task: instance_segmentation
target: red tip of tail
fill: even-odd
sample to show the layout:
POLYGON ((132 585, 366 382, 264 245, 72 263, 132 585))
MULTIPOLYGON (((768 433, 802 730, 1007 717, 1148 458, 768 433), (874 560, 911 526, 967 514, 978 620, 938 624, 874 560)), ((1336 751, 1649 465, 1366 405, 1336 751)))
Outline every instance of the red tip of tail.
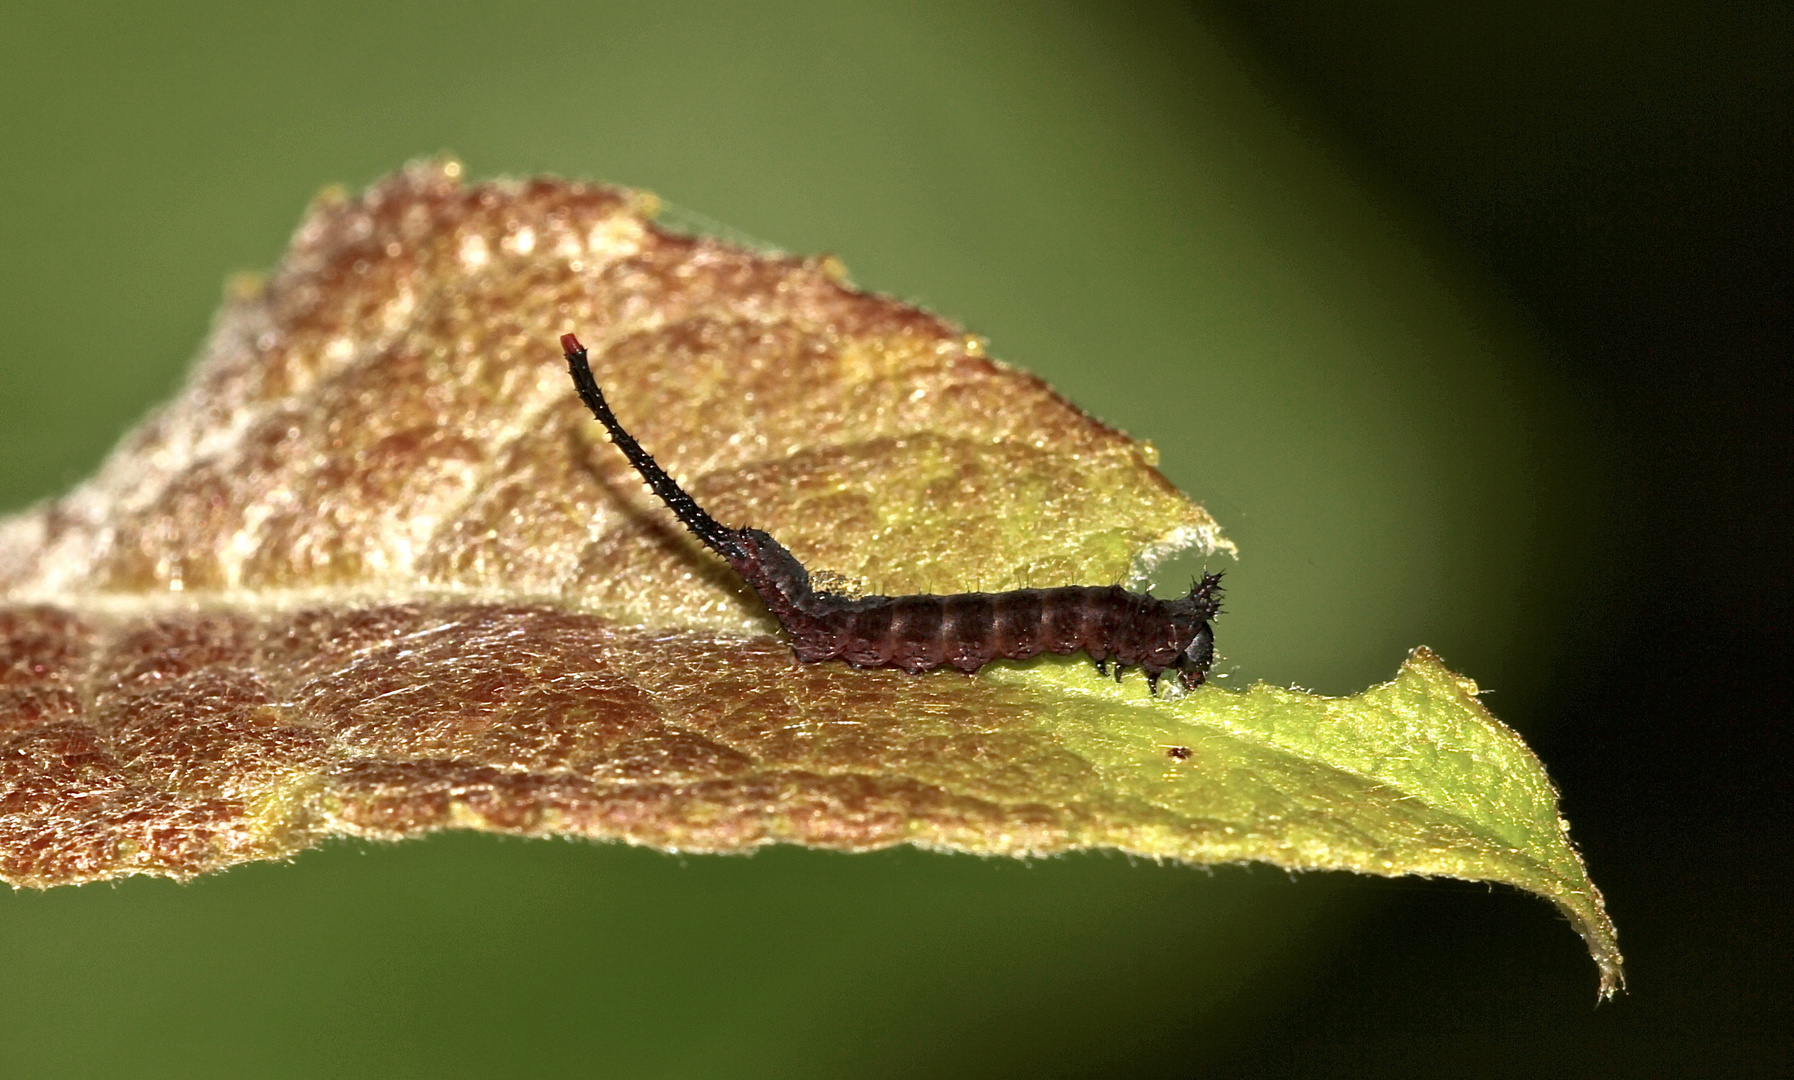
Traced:
POLYGON ((567 333, 560 336, 560 343, 564 352, 569 355, 585 351, 584 347, 573 333, 567 333))

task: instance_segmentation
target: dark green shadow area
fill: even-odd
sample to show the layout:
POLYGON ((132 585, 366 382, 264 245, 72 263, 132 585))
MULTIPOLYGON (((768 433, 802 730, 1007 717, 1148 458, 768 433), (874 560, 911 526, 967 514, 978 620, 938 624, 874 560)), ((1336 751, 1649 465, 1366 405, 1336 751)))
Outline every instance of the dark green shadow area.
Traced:
POLYGON ((1363 906, 1341 877, 1296 880, 1266 869, 1204 872, 1092 855, 1024 863, 899 851, 856 857, 777 849, 749 858, 678 858, 636 849, 452 834, 405 845, 334 844, 288 865, 252 865, 185 885, 151 880, 13 896, 0 903, 0 1034, 11 1075, 40 1077, 124 1073, 139 1077, 567 1075, 780 1077, 1055 1074, 1168 1055, 1199 1031, 1212 1049, 1261 1006, 1254 986, 1285 969, 1319 918, 1336 923, 1363 906))

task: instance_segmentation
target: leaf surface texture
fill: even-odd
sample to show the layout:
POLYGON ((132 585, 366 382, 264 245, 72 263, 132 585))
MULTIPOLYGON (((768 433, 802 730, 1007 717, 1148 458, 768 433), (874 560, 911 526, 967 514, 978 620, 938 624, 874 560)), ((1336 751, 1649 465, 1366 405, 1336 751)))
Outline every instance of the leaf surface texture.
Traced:
POLYGON ((464 186, 455 162, 418 163, 357 197, 321 195, 270 278, 236 287, 183 394, 128 436, 95 477, 64 497, 0 522, 0 879, 35 887, 149 873, 184 878, 247 860, 284 857, 333 835, 398 838, 449 827, 618 839, 677 851, 734 852, 780 842, 853 851, 899 844, 1009 856, 1107 848, 1163 859, 1500 880, 1554 900, 1588 942, 1609 992, 1620 979, 1613 929, 1556 812, 1556 794, 1532 753, 1480 705, 1474 685, 1417 649, 1393 681, 1344 699, 1263 686, 1152 698, 1138 675, 1116 685, 1079 658, 992 665, 974 677, 796 664, 758 600, 655 502, 577 400, 554 342, 576 329, 622 421, 721 522, 767 529, 812 568, 886 595, 1122 582, 1138 587, 1156 560, 1179 550, 1231 551, 1212 518, 1159 475, 1151 448, 1084 415, 1037 378, 988 359, 982 341, 919 309, 852 288, 834 260, 787 257, 660 229, 645 194, 551 179, 464 186))

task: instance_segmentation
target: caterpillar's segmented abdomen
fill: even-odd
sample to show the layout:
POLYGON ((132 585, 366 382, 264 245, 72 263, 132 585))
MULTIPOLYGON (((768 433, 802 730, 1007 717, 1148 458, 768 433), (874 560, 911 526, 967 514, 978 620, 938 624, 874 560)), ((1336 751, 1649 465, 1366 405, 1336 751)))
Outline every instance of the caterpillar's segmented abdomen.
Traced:
POLYGON ((1113 587, 1074 586, 1047 590, 867 598, 814 605, 819 609, 797 618, 788 627, 801 659, 808 661, 839 659, 859 667, 895 667, 915 674, 945 666, 971 672, 996 659, 1025 660, 1044 654, 1068 655, 1082 650, 1095 659, 1162 671, 1174 665, 1178 652, 1174 629, 1163 601, 1113 587))

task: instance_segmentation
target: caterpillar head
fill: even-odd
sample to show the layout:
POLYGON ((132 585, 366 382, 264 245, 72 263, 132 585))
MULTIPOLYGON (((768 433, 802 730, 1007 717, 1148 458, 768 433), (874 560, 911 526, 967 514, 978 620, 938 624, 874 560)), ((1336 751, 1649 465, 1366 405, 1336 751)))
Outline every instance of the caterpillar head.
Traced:
POLYGON ((1214 659, 1214 638, 1210 621, 1220 614, 1221 574, 1206 574, 1193 584, 1189 594, 1168 604, 1169 612, 1182 648, 1172 666, 1178 669, 1181 681, 1187 689, 1192 689, 1205 681, 1207 671, 1214 659))

